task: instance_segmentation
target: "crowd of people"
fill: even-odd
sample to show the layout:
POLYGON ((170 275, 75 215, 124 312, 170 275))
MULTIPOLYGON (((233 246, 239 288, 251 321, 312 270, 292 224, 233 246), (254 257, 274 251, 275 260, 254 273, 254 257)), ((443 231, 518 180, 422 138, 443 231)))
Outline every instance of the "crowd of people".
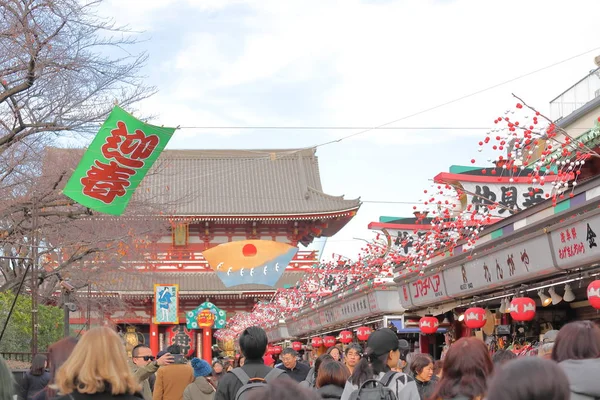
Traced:
POLYGON ((212 364, 197 358, 188 361, 176 344, 155 356, 146 345, 136 346, 128 360, 123 342, 116 332, 106 327, 93 328, 79 340, 65 338, 49 347, 48 357, 39 354, 33 358, 30 370, 17 388, 5 362, 0 357, 0 400, 13 400, 15 396, 22 400, 249 400, 269 399, 278 400, 296 399, 303 400, 330 399, 353 400, 367 399, 414 400, 586 400, 600 399, 600 328, 590 320, 566 324, 559 332, 547 357, 518 357, 510 351, 498 351, 492 357, 485 343, 476 337, 461 338, 450 346, 443 361, 435 361, 427 354, 409 353, 408 343, 387 327, 371 333, 364 350, 358 343, 343 348, 333 347, 316 359, 311 367, 291 348, 284 349, 278 362, 266 354, 268 337, 261 327, 250 327, 243 331, 239 339, 240 356, 235 364, 215 359, 212 364))

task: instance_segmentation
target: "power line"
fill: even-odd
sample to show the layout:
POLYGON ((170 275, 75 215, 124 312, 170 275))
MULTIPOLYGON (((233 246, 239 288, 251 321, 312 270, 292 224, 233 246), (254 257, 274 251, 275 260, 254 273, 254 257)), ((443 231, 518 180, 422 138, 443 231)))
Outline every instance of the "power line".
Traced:
POLYGON ((393 124, 443 107, 466 99, 496 88, 521 79, 572 60, 600 49, 600 46, 568 58, 519 76, 494 85, 488 87, 457 98, 437 105, 411 114, 402 117, 375 127, 366 129, 337 139, 322 143, 312 147, 320 147, 335 143, 338 143, 344 140, 375 130, 380 129, 393 124))
MULTIPOLYGON (((495 128, 489 127, 391 127, 387 126, 375 127, 347 126, 181 126, 176 129, 190 129, 235 130, 355 130, 359 129, 366 130, 490 130, 495 128)), ((582 128, 568 128, 575 130, 589 130, 589 128, 580 127, 582 128)))
POLYGON ((184 126, 177 129, 231 129, 248 130, 252 129, 259 130, 348 130, 365 129, 398 130, 486 130, 493 129, 490 127, 391 127, 387 126, 383 127, 372 127, 350 126, 184 126))

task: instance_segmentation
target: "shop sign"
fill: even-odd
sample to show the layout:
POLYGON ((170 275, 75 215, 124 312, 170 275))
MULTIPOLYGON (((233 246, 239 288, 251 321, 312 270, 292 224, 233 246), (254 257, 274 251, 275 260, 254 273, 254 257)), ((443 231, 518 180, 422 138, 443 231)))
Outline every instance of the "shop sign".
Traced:
POLYGON ((314 312, 309 317, 308 315, 306 321, 308 329, 311 330, 315 330, 320 328, 322 324, 321 323, 320 318, 318 313, 314 312))
POLYGON ((366 296, 362 296, 357 299, 351 300, 352 301, 343 302, 342 305, 338 306, 340 316, 340 320, 344 321, 353 319, 365 316, 368 316, 371 312, 368 301, 366 296))
POLYGON ((600 238, 596 236, 600 231, 600 214, 596 216, 559 229, 551 233, 551 238, 556 262, 558 267, 562 269, 567 269, 581 266, 582 264, 600 261, 600 251, 598 244, 600 238))
POLYGON ((282 340, 282 337, 281 332, 279 328, 276 329, 268 330, 267 335, 269 343, 273 342, 277 342, 282 340))
MULTIPOLYGON (((392 242, 392 247, 397 255, 404 256, 404 257, 418 254, 414 247, 416 244, 420 243, 425 239, 429 232, 428 230, 424 230, 415 232, 414 230, 404 230, 386 229, 392 242)), ((450 232, 446 237, 441 240, 440 246, 445 247, 448 243, 453 242, 460 236, 456 233, 456 237, 452 237, 450 232)))
POLYGON ((372 292, 367 295, 367 297, 368 301, 371 312, 379 312, 380 310, 379 306, 378 305, 376 292, 372 292))
POLYGON ((441 300, 445 300, 449 298, 446 293, 446 289, 442 273, 437 273, 432 275, 420 278, 418 280, 414 281, 409 284, 409 291, 411 295, 412 303, 414 306, 418 306, 433 303, 441 300))
POLYGON ((403 308, 408 309, 410 309, 413 305, 411 299, 409 288, 409 285, 399 285, 398 288, 399 288, 399 292, 400 302, 403 308))
POLYGON ((511 215, 511 210, 519 211, 528 208, 546 200, 545 188, 538 185, 509 183, 499 184, 487 183, 459 182, 467 192, 467 203, 472 206, 473 210, 482 213, 490 213, 490 217, 503 218, 511 215), (495 206, 497 203, 502 207, 495 206), (494 206, 491 210, 489 206, 494 206))
POLYGON ((287 320, 286 325, 288 329, 289 334, 293 337, 296 337, 302 334, 301 327, 301 322, 299 321, 287 320))
POLYGON ((465 263, 448 269, 444 271, 447 292, 450 297, 467 295, 485 289, 492 288, 525 280, 529 278, 544 276, 555 271, 547 235, 537 237, 465 263))
POLYGON ((337 318, 333 309, 327 309, 319 312, 320 316, 320 319, 323 325, 328 325, 333 323, 337 321, 339 318, 337 318))

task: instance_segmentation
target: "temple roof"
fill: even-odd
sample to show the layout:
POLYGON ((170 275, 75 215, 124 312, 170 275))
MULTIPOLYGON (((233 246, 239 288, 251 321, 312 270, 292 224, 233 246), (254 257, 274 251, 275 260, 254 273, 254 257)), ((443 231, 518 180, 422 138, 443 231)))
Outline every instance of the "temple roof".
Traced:
POLYGON ((173 214, 190 216, 273 215, 292 215, 332 213, 357 209, 361 204, 359 199, 347 200, 342 196, 333 196, 323 193, 315 148, 304 149, 272 150, 167 150, 162 153, 154 168, 143 181, 138 191, 165 204, 177 204, 173 214))
POLYGON ((184 294, 187 292, 200 293, 198 292, 209 293, 218 292, 223 294, 250 291, 274 291, 277 289, 295 286, 300 279, 307 272, 299 271, 285 271, 274 287, 257 284, 248 284, 227 288, 218 277, 216 273, 211 271, 207 272, 185 272, 155 272, 123 273, 111 272, 99 278, 96 287, 105 292, 118 292, 122 294, 134 293, 137 294, 143 292, 149 295, 153 293, 154 284, 179 284, 180 293, 184 294))

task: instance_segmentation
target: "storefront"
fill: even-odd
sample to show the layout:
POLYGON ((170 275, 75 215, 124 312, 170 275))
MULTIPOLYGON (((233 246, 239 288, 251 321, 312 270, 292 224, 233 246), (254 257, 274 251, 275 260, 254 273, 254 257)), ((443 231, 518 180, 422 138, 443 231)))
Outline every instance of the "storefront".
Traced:
MULTIPOLYGON (((508 299, 516 297, 530 297, 536 300, 538 327, 528 332, 538 336, 550 326, 557 330, 567 321, 579 318, 599 319, 600 315, 588 305, 586 288, 599 272, 600 258, 599 238, 600 230, 600 178, 596 178, 577 187, 572 196, 565 194, 566 199, 553 207, 551 201, 544 202, 520 212, 486 228, 473 248, 458 248, 452 257, 439 254, 424 271, 423 275, 402 275, 402 267, 395 270, 401 277, 394 279, 398 284, 401 304, 407 310, 406 315, 437 315, 441 319, 454 313, 456 321, 467 307, 480 307, 492 310, 495 321, 492 327, 495 335, 501 325, 505 331, 505 326, 511 323, 506 314, 508 299)), ((472 334, 469 330, 465 330, 457 336, 472 334)))
POLYGON ((290 336, 308 342, 312 337, 326 335, 337 336, 342 330, 352 330, 354 341, 359 341, 355 334, 358 327, 366 326, 373 330, 384 326, 384 316, 400 316, 404 311, 400 304, 399 296, 394 283, 390 281, 374 285, 363 284, 350 289, 343 293, 328 297, 315 307, 304 309, 294 318, 286 321, 287 330, 290 336))

